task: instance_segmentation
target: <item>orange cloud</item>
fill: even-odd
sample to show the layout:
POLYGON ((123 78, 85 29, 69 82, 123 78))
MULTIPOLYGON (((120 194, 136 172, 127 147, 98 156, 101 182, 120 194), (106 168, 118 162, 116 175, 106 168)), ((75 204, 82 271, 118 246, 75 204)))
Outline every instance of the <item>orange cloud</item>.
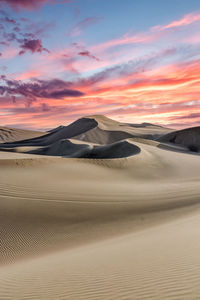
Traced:
POLYGON ((39 70, 29 70, 31 71, 24 72, 20 74, 15 74, 13 77, 17 80, 25 80, 38 77, 42 74, 39 70))

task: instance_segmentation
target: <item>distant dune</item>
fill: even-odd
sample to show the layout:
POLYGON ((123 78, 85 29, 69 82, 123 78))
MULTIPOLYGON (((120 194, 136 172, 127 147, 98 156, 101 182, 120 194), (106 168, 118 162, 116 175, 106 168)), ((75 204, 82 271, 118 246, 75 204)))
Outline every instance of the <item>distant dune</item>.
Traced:
POLYGON ((177 131, 172 132, 165 135, 159 138, 160 143, 161 142, 165 142, 182 146, 186 147, 189 150, 195 152, 200 152, 200 127, 192 127, 194 128, 189 128, 177 131))
POLYGON ((200 299, 200 238, 200 158, 189 145, 199 147, 199 127, 178 131, 148 123, 138 124, 124 124, 99 115, 84 117, 67 126, 60 126, 47 133, 42 133, 35 136, 25 131, 15 137, 14 130, 11 138, 0 144, 0 296, 2 300, 21 300, 30 299, 53 300, 57 299, 70 300, 120 300, 125 299, 136 300, 181 300, 200 299))
POLYGON ((18 141, 24 139, 28 139, 37 137, 46 134, 46 132, 44 132, 25 130, 17 129, 5 127, 0 127, 0 143, 4 143, 18 141))

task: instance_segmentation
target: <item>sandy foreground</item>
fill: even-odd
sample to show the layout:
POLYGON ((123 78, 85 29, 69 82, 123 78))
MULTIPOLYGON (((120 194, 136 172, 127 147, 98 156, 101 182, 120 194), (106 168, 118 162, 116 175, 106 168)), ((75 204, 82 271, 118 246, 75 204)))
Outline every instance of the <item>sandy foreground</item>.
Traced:
POLYGON ((0 153, 0 300, 14 299, 20 300, 25 299, 127 299, 200 299, 200 183, 200 160, 198 155, 173 151, 156 147, 154 143, 141 143, 129 137, 128 142, 140 148, 140 152, 125 158, 107 159, 66 158, 29 154, 8 152, 4 151, 0 153))

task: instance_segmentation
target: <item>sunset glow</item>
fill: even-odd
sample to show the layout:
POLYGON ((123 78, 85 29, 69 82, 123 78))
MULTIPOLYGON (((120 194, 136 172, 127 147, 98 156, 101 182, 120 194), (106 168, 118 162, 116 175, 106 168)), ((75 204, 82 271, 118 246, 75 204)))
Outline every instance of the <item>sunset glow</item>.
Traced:
POLYGON ((36 129, 48 129, 61 125, 65 125, 84 115, 95 114, 102 114, 117 120, 130 123, 151 122, 175 128, 198 126, 200 119, 200 42, 199 34, 200 26, 200 1, 172 0, 158 4, 159 1, 134 1, 130 0, 122 1, 86 0, 56 1, 40 0, 28 2, 21 0, 0 0, 0 72, 1 76, 0 89, 0 104, 1 126, 36 129), (150 3, 155 9, 148 10, 150 3))

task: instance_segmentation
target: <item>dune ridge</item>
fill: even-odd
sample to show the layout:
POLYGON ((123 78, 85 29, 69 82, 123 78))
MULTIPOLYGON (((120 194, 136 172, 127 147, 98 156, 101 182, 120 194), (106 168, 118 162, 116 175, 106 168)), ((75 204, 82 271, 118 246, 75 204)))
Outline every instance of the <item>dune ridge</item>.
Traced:
POLYGON ((4 143, 11 142, 19 141, 23 139, 28 139, 38 137, 43 135, 47 133, 45 132, 34 131, 28 130, 17 129, 5 127, 0 126, 0 143, 4 143))

